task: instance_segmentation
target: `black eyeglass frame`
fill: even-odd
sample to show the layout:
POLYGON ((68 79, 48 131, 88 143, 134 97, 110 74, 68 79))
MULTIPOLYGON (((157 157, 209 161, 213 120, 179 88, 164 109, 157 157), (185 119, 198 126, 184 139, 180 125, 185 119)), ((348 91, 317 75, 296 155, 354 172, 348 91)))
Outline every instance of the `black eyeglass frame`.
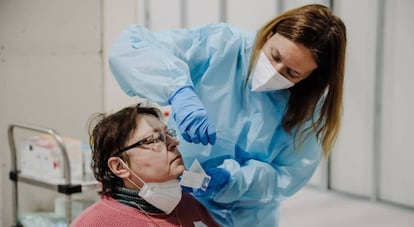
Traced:
POLYGON ((176 138, 176 131, 173 129, 168 129, 162 132, 156 132, 155 132, 151 135, 140 140, 135 143, 130 145, 123 148, 119 148, 117 152, 113 155, 116 156, 117 156, 126 151, 133 148, 138 147, 142 145, 148 145, 156 142, 154 139, 154 134, 158 133, 157 134, 159 135, 159 140, 164 143, 167 141, 166 138, 168 136, 172 138, 176 138))

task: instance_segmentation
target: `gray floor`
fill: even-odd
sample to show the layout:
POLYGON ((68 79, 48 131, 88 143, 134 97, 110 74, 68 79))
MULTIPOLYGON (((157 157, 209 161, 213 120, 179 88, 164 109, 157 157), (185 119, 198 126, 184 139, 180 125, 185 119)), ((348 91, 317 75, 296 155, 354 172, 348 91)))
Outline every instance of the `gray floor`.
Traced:
POLYGON ((304 188, 291 198, 287 200, 282 204, 282 208, 279 226, 284 227, 351 227, 414 227, 414 209, 407 209, 383 203, 372 202, 368 200, 359 199, 338 193, 322 191, 314 188, 304 188))

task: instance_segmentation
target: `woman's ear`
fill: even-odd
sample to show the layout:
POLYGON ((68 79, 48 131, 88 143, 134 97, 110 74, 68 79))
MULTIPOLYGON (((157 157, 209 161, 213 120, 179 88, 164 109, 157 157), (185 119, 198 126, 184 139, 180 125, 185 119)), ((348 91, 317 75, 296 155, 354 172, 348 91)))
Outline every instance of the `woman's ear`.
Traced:
POLYGON ((114 174, 120 178, 124 179, 125 178, 129 178, 130 174, 129 170, 126 168, 124 164, 120 161, 119 157, 110 157, 108 160, 108 166, 109 168, 113 173, 114 174))

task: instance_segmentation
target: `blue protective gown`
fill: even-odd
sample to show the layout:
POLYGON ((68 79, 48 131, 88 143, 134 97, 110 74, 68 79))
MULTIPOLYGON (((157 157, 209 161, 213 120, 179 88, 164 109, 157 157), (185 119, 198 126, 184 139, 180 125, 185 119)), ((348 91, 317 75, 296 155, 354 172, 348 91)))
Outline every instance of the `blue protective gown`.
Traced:
MULTIPOLYGON (((217 221, 223 226, 261 226, 266 227, 278 225, 280 202, 295 193, 307 183, 320 162, 322 150, 314 135, 308 138, 302 146, 298 147, 293 142, 293 135, 289 134, 283 129, 281 124, 289 96, 289 90, 266 92, 251 92, 251 79, 245 84, 250 56, 256 34, 222 23, 210 24, 192 29, 181 29, 152 32, 141 26, 129 26, 115 43, 111 51, 109 59, 110 67, 121 88, 130 96, 137 96, 150 99, 162 105, 168 105, 168 99, 173 92, 184 85, 192 85, 208 112, 209 119, 217 126, 217 140, 215 145, 188 144, 181 138, 179 147, 187 167, 197 158, 204 167, 223 167, 231 173, 231 179, 227 185, 207 198, 198 198, 210 211, 217 221)), ((171 117, 168 127, 177 128, 171 117)))

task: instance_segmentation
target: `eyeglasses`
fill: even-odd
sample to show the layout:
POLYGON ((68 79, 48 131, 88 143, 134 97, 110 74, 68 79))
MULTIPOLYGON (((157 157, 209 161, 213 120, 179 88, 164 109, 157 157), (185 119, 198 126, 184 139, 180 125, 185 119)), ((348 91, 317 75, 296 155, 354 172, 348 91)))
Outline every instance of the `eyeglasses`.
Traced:
POLYGON ((154 145, 158 143, 163 143, 165 144, 167 140, 167 136, 171 138, 176 138, 176 131, 173 129, 167 129, 166 131, 162 132, 156 132, 149 136, 133 144, 118 150, 115 155, 119 155, 121 153, 133 148, 138 147, 144 145, 154 145))

